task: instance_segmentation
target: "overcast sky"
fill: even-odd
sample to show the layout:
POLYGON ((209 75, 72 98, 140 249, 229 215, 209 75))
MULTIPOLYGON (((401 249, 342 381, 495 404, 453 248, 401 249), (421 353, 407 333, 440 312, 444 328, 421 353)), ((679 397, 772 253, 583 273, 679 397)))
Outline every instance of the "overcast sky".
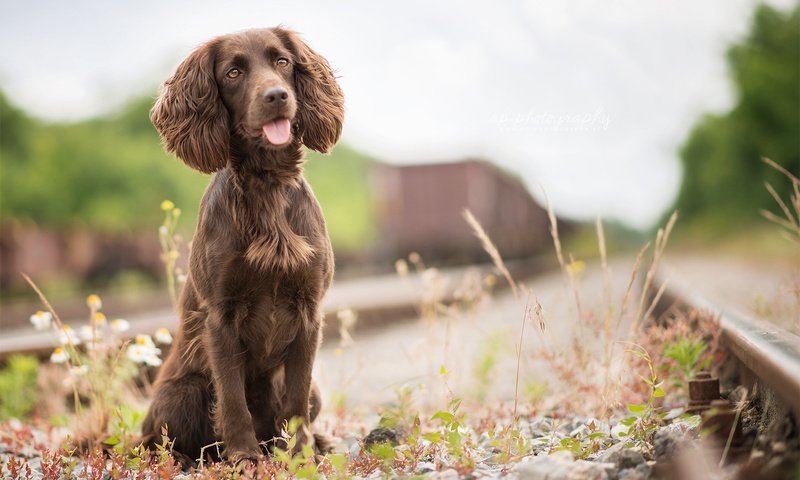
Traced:
MULTIPOLYGON (((193 47, 215 35, 243 29, 283 24, 298 31, 337 68, 347 101, 344 141, 382 160, 402 164, 476 157, 490 159, 519 174, 538 198, 545 189, 557 211, 573 217, 619 219, 638 227, 649 227, 672 202, 682 174, 676 151, 700 112, 726 110, 734 101, 724 59, 726 46, 746 35, 756 1, 536 0, 514 2, 405 0, 401 2, 259 1, 222 2, 215 0, 173 1, 3 1, 0 20, 0 86, 15 104, 46 120, 77 120, 106 112, 139 95, 154 95, 157 87, 193 47)), ((783 9, 794 5, 793 0, 770 1, 783 9)))

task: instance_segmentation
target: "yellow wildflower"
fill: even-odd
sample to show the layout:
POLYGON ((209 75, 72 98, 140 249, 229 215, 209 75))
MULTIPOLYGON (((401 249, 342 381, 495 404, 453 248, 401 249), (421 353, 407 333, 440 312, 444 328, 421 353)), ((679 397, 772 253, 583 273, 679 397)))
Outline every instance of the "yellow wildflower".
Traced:
POLYGON ((570 274, 575 275, 582 272, 585 268, 585 262, 580 260, 576 260, 578 261, 573 261, 569 263, 566 267, 567 270, 570 274))
POLYGON ((154 337, 157 342, 161 344, 168 345, 172 343, 173 339, 168 329, 162 327, 155 332, 154 337))
POLYGON ((94 294, 92 294, 87 297, 86 303, 87 301, 87 306, 95 310, 98 310, 102 308, 102 303, 101 299, 98 295, 94 294))
POLYGON ((63 363, 67 361, 68 355, 66 351, 62 347, 57 347, 52 353, 49 360, 53 363, 63 363))

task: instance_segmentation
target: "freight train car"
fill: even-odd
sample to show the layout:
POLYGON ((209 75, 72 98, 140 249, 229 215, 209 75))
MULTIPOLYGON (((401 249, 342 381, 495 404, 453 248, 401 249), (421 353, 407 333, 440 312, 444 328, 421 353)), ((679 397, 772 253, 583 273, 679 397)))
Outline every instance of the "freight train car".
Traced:
POLYGON ((374 196, 376 200, 378 241, 376 248, 382 258, 400 258, 417 251, 424 259, 444 263, 463 263, 488 260, 481 246, 463 217, 464 208, 471 210, 495 243, 504 258, 516 258, 536 255, 551 245, 547 211, 535 201, 519 179, 489 163, 475 160, 447 163, 408 165, 401 166, 381 164, 374 168, 374 196))

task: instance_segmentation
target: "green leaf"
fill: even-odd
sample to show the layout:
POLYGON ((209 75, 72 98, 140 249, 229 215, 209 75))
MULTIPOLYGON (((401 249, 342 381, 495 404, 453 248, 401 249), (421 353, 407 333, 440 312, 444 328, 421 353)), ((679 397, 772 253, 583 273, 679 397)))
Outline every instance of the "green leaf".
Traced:
POLYGON ((441 442, 442 438, 442 434, 439 432, 432 432, 427 434, 426 433, 423 437, 423 438, 428 441, 435 444, 441 442))
POLYGON ((333 467, 336 472, 342 472, 347 460, 346 456, 343 454, 327 454, 326 457, 333 467))
POLYGON ((308 464, 299 469, 294 476, 298 478, 305 478, 309 479, 314 478, 318 478, 317 467, 313 464, 308 464))
POLYGON ((652 394, 653 397, 657 397, 656 398, 665 396, 665 391, 660 387, 656 387, 658 388, 655 388, 652 394))
POLYGON ((444 411, 438 411, 430 418, 433 420, 439 419, 443 421, 446 425, 452 423, 455 417, 452 413, 444 411))
POLYGON ((455 431, 450 431, 447 436, 448 443, 452 446, 460 446, 461 442, 461 436, 458 432, 454 430, 455 431))
POLYGON ((621 421, 622 424, 629 427, 634 423, 636 422, 637 418, 635 417, 630 417, 626 419, 621 421))
POLYGON ((370 453, 383 460, 388 461, 394 459, 395 455, 395 451, 393 446, 389 443, 381 443, 373 445, 369 448, 370 453))
POLYGON ((309 459, 313 457, 314 455, 314 451, 312 447, 309 444, 311 440, 309 438, 309 442, 303 445, 302 448, 302 454, 305 459, 309 459))
POLYGON ((627 407, 631 412, 639 414, 643 413, 645 409, 645 405, 628 404, 627 407))

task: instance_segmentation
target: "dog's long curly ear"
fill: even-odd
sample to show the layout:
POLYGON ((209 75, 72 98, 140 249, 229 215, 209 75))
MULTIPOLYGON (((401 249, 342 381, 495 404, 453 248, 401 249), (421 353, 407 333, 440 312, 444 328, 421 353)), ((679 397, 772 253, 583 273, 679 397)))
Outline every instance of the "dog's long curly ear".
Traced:
POLYGON ((344 95, 327 60, 313 50, 294 32, 280 28, 273 30, 295 57, 294 75, 295 91, 298 99, 297 128, 303 143, 309 148, 327 154, 338 141, 341 134, 344 118, 344 95))
POLYGON ((172 152, 190 167, 205 173, 212 173, 225 167, 228 159, 230 138, 228 113, 221 100, 214 74, 214 44, 210 42, 194 50, 178 67, 174 75, 164 82, 160 95, 150 113, 151 121, 159 133, 167 151, 172 152))

